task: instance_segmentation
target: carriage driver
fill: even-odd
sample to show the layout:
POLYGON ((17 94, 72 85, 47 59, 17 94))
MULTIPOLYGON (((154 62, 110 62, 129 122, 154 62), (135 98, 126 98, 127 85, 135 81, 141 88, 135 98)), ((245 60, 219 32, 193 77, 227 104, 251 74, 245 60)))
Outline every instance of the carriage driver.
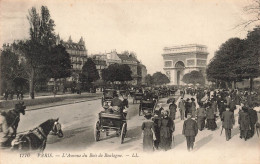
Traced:
POLYGON ((1 146, 0 147, 1 147, 5 146, 3 144, 11 137, 14 132, 14 129, 12 127, 8 127, 6 119, 4 115, 3 114, 2 112, 0 115, 0 142, 1 146))
POLYGON ((122 100, 120 100, 118 94, 115 94, 113 100, 112 98, 111 105, 114 113, 115 112, 122 113, 122 111, 120 111, 122 108, 122 100))

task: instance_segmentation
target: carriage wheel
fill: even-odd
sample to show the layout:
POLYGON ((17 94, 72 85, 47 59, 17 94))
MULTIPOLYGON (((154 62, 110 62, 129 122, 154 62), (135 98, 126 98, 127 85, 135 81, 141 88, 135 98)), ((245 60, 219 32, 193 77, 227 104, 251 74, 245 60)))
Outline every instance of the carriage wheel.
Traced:
POLYGON ((98 120, 96 124, 95 123, 94 132, 94 137, 96 142, 100 140, 100 129, 99 131, 100 124, 98 120))
POLYGON ((121 130, 121 137, 120 135, 121 145, 124 141, 124 139, 126 135, 126 123, 124 123, 121 130))

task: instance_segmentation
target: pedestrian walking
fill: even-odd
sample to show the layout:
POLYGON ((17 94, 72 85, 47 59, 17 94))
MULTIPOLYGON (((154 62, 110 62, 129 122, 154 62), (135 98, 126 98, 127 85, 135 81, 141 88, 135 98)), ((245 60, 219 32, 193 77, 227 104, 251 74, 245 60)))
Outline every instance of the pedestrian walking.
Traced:
POLYGON ((258 120, 257 113, 253 108, 254 107, 249 107, 248 114, 249 114, 250 122, 250 130, 248 136, 249 138, 254 136, 255 132, 255 126, 258 120))
POLYGON ((18 101, 20 98, 19 99, 20 95, 19 90, 16 90, 16 97, 18 101))
POLYGON ((9 92, 7 88, 4 93, 4 99, 7 101, 8 100, 9 92))
POLYGON ((181 120, 184 120, 185 110, 185 103, 182 97, 178 105, 180 113, 181 120))
POLYGON ((207 124, 206 126, 208 130, 214 130, 218 127, 217 126, 215 119, 214 108, 213 104, 210 103, 206 110, 206 117, 207 121, 206 125, 207 124))
POLYGON ((174 122, 176 115, 177 109, 177 105, 175 104, 175 100, 173 97, 172 102, 169 106, 169 112, 170 112, 169 116, 174 122))
POLYGON ((185 102, 185 118, 187 118, 187 114, 190 113, 191 113, 191 103, 189 98, 187 98, 185 102))
POLYGON ((243 109, 239 111, 239 116, 238 121, 240 132, 240 137, 241 139, 244 138, 245 142, 248 138, 248 132, 250 128, 250 120, 247 107, 243 106, 242 108, 243 109))
POLYGON ((196 116, 196 106, 195 99, 193 98, 191 98, 191 110, 192 118, 195 118, 196 116))
POLYGON ((155 137, 154 144, 154 148, 158 150, 160 141, 160 133, 159 122, 161 118, 157 116, 159 115, 155 114, 153 118, 152 119, 153 123, 154 121, 154 127, 155 137))
POLYGON ((205 125, 205 120, 206 112, 204 107, 202 103, 201 101, 199 104, 199 108, 197 110, 197 114, 196 112, 197 118, 198 129, 201 131, 204 129, 205 125))
POLYGON ((146 114, 144 117, 147 119, 142 123, 142 127, 141 128, 143 132, 143 151, 148 151, 150 152, 154 150, 153 143, 155 139, 154 127, 154 123, 151 119, 152 115, 150 114, 146 114))
POLYGON ((191 116, 193 116, 189 113, 187 114, 188 118, 188 119, 184 121, 182 134, 186 137, 187 145, 188 152, 189 151, 193 150, 195 139, 196 136, 198 132, 198 128, 197 123, 195 120, 193 120, 191 116))
POLYGON ((162 111, 162 119, 159 120, 160 135, 160 139, 159 148, 166 151, 170 149, 171 149, 172 139, 172 133, 174 132, 175 128, 175 126, 173 121, 170 117, 169 119, 169 113, 166 109, 165 111, 162 111))
POLYGON ((231 138, 231 128, 232 130, 234 123, 235 125, 234 113, 230 111, 229 106, 228 108, 227 106, 226 111, 223 112, 221 117, 223 121, 222 122, 222 126, 225 130, 226 141, 227 140, 228 142, 231 138))

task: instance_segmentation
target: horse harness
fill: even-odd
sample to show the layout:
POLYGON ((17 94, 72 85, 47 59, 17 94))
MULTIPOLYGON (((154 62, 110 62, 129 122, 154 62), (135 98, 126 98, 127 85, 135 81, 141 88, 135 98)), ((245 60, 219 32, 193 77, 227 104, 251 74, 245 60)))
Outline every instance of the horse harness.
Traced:
POLYGON ((40 127, 38 127, 34 129, 29 131, 28 133, 23 135, 19 140, 20 142, 21 140, 21 139, 25 137, 28 141, 29 143, 29 147, 31 150, 31 138, 26 134, 34 134, 41 142, 42 140, 42 144, 39 148, 42 150, 44 150, 46 142, 47 142, 47 137, 42 128, 40 127))

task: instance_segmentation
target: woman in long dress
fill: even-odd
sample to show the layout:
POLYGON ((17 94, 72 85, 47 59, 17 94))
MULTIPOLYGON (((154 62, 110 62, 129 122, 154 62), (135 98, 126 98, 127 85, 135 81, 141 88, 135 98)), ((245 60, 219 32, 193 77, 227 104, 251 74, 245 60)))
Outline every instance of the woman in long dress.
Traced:
POLYGON ((209 107, 207 107, 206 112, 207 122, 207 126, 205 126, 209 129, 207 130, 215 130, 217 127, 216 120, 215 122, 214 108, 212 104, 210 103, 209 102, 209 107))
POLYGON ((144 121, 142 125, 143 135, 143 151, 152 151, 154 150, 153 145, 153 141, 155 137, 154 134, 154 123, 151 119, 152 115, 150 114, 146 114, 145 116, 146 120, 144 121))
POLYGON ((174 123, 172 119, 170 118, 169 117, 169 112, 166 110, 162 112, 162 118, 159 122, 160 132, 160 139, 159 148, 166 151, 170 149, 171 149, 172 139, 172 134, 175 129, 174 123))

